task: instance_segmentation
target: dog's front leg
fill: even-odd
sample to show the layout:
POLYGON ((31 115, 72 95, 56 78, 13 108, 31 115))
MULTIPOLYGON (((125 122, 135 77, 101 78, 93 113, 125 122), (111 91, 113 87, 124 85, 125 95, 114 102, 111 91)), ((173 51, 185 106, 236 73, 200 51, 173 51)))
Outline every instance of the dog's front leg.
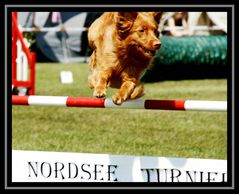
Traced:
POLYGON ((109 71, 100 71, 102 72, 98 72, 95 86, 93 95, 96 97, 101 98, 105 96, 106 96, 106 92, 109 78, 111 74, 110 73, 109 71))
POLYGON ((121 86, 118 92, 113 96, 112 95, 112 100, 116 105, 120 105, 130 97, 130 96, 133 92, 136 86, 136 83, 132 81, 125 81, 121 86))

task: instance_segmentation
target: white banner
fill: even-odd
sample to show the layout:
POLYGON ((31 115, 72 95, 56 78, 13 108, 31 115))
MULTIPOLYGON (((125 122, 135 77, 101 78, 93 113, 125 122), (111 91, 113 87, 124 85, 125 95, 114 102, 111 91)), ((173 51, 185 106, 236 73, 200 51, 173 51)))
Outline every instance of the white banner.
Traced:
POLYGON ((227 160, 202 159, 190 158, 169 158, 165 157, 143 156, 114 155, 102 154, 73 153, 67 152, 56 152, 34 151, 12 150, 12 182, 227 182, 227 160))

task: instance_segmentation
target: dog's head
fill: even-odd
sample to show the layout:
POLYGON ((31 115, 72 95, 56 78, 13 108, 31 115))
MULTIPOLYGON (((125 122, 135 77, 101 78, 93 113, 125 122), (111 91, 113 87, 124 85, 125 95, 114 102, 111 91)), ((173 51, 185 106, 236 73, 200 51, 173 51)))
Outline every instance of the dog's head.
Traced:
POLYGON ((159 23, 163 13, 161 12, 118 12, 117 21, 117 26, 116 24, 118 34, 122 40, 127 41, 127 45, 131 45, 129 46, 139 55, 143 56, 147 58, 151 58, 155 55, 157 50, 160 48, 161 44, 159 36, 159 30, 158 32, 159 23))

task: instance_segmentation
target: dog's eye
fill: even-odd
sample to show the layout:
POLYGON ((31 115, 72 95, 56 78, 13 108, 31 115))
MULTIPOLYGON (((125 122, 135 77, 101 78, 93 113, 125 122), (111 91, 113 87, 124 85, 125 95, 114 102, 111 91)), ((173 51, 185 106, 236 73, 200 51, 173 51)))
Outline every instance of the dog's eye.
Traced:
POLYGON ((157 37, 159 37, 160 34, 158 30, 155 30, 154 32, 157 37))
POLYGON ((145 30, 144 29, 140 29, 139 32, 143 33, 145 30))

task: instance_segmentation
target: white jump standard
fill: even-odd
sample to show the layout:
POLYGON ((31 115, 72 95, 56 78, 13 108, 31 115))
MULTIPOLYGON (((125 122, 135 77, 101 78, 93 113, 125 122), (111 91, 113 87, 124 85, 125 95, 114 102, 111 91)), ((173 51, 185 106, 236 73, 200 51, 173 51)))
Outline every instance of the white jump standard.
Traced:
POLYGON ((12 105, 25 105, 56 106, 76 107, 101 108, 117 108, 140 109, 146 109, 169 110, 193 111, 227 111, 227 101, 214 101, 192 100, 158 100, 140 99, 128 101, 125 102, 121 105, 116 105, 112 102, 111 98, 103 98, 83 97, 79 97, 57 96, 38 96, 34 95, 26 96, 22 96, 12 95, 12 105))

